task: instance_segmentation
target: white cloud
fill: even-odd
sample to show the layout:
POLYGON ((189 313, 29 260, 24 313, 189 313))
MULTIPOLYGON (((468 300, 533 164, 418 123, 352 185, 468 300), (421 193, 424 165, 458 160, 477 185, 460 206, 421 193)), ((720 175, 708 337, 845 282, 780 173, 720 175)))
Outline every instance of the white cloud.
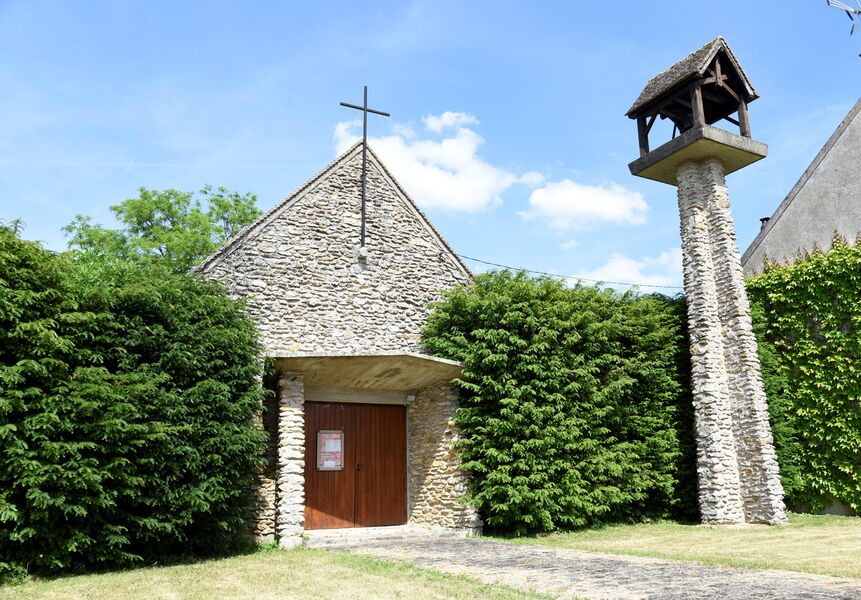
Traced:
POLYGON ((392 122, 392 130, 395 134, 408 139, 412 139, 417 137, 417 133, 413 129, 411 126, 403 124, 396 122, 392 122))
MULTIPOLYGON (((456 131, 447 131, 441 139, 422 139, 410 128, 399 125, 393 128, 393 135, 370 139, 369 144, 419 205, 425 208, 453 211, 473 212, 500 204, 502 193, 515 184, 538 185, 543 181, 543 176, 535 171, 521 175, 493 166, 480 158, 476 153, 484 141, 475 131, 459 125, 478 122, 475 118, 464 113, 446 112, 439 116, 424 117, 428 130, 441 132, 447 128, 457 127, 456 131)), ((356 121, 337 123, 334 133, 336 153, 340 154, 361 138, 355 132, 362 122, 356 121)))
MULTIPOLYGON (((648 286, 681 286, 683 282, 682 261, 682 252, 678 247, 661 252, 657 257, 643 257, 639 259, 634 259, 619 253, 614 253, 605 264, 593 270, 579 274, 585 279, 601 281, 618 288, 624 288, 628 286, 613 285, 607 282, 618 282, 648 286)), ((572 277, 571 282, 576 283, 577 279, 572 277)))
POLYGON ((565 179, 558 182, 552 182, 532 192, 529 199, 530 209, 519 214, 526 219, 539 218, 546 220, 552 229, 562 230, 579 229, 598 223, 606 222, 635 225, 644 223, 648 207, 641 194, 613 183, 606 185, 591 186, 565 179))
POLYGON ((434 133, 440 133, 447 129, 458 127, 459 128, 465 125, 475 124, 479 123, 478 119, 472 115, 466 113, 447 111, 440 115, 430 115, 423 118, 423 121, 427 130, 434 133))
POLYGON ((563 250, 569 250, 575 248, 579 245, 579 241, 575 240, 576 239, 572 239, 559 244, 559 248, 563 250))
POLYGON ((339 155, 361 138, 353 132, 353 128, 361 126, 362 122, 360 119, 346 122, 340 122, 336 124, 333 137, 336 147, 336 154, 339 155))
POLYGON ((529 172, 525 173, 519 177, 519 182, 529 186, 535 186, 539 185, 544 182, 544 175, 538 172, 534 171, 529 172))

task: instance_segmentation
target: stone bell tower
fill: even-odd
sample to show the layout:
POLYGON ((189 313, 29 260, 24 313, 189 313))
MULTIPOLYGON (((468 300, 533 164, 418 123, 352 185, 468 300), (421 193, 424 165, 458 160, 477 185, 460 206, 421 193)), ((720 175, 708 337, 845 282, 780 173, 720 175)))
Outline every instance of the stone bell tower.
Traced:
POLYGON ((767 145, 751 139, 748 104, 759 97, 725 40, 720 36, 650 80, 627 114, 638 124, 640 157, 629 165, 632 174, 677 186, 692 361, 692 381, 696 424, 699 498, 702 520, 708 524, 755 523, 781 524, 786 521, 783 497, 749 307, 731 213, 725 176, 767 156, 767 145), (649 133, 657 117, 673 121, 673 139, 650 151, 649 133), (739 127, 739 135, 713 126, 722 119, 739 127))

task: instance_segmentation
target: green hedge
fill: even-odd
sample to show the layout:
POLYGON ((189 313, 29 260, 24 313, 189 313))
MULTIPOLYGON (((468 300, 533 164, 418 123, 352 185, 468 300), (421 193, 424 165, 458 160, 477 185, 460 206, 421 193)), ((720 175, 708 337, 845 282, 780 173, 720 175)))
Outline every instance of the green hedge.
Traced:
POLYGON ((252 426, 251 417, 261 408, 260 353, 255 330, 241 308, 216 285, 199 283, 190 277, 139 266, 79 264, 20 239, 10 228, 0 227, 0 578, 23 573, 108 567, 159 559, 166 554, 219 551, 235 541, 247 522, 247 495, 264 436, 252 426))
POLYGON ((426 347, 436 354, 463 362, 466 366, 460 385, 464 392, 456 419, 464 432, 460 448, 466 470, 472 474, 472 498, 488 526, 497 530, 520 533, 577 527, 603 522, 696 513, 692 427, 683 301, 654 296, 623 295, 587 287, 568 288, 558 281, 502 271, 477 276, 474 286, 454 289, 433 311, 423 337, 426 347))
POLYGON ((817 252, 793 265, 768 267, 764 273, 749 280, 747 286, 755 311, 765 384, 771 411, 778 456, 788 504, 817 511, 837 499, 861 515, 861 247, 836 238, 832 251, 825 253, 817 252))

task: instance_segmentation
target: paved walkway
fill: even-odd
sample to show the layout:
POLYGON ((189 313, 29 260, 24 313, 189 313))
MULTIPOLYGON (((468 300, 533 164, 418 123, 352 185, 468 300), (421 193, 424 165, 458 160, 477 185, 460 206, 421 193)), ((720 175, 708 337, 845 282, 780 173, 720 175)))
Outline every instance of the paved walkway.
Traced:
POLYGON ((466 575, 488 583, 498 583, 522 589, 529 589, 564 598, 615 599, 695 599, 718 598, 722 600, 752 599, 861 600, 861 581, 774 570, 760 570, 705 566, 677 561, 614 555, 494 541, 476 538, 369 541, 343 547, 351 551, 384 559, 409 561, 417 565, 449 573, 466 575))

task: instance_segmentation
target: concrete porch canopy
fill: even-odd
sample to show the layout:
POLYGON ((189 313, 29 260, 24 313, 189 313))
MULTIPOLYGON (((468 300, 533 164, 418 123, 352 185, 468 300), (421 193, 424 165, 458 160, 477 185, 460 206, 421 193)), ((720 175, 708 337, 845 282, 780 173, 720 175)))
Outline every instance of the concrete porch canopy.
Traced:
POLYGON ((677 174, 679 166, 683 163, 691 161, 701 161, 712 157, 720 159, 725 176, 763 158, 767 155, 768 148, 766 144, 710 125, 705 124, 694 127, 639 158, 629 164, 630 172, 634 175, 673 185, 678 185, 677 174))
POLYGON ((285 373, 302 373, 305 387, 334 388, 349 388, 371 390, 412 391, 422 389, 438 383, 449 382, 461 375, 464 366, 459 362, 421 354, 400 352, 359 355, 308 355, 280 357, 275 359, 275 369, 285 373))

